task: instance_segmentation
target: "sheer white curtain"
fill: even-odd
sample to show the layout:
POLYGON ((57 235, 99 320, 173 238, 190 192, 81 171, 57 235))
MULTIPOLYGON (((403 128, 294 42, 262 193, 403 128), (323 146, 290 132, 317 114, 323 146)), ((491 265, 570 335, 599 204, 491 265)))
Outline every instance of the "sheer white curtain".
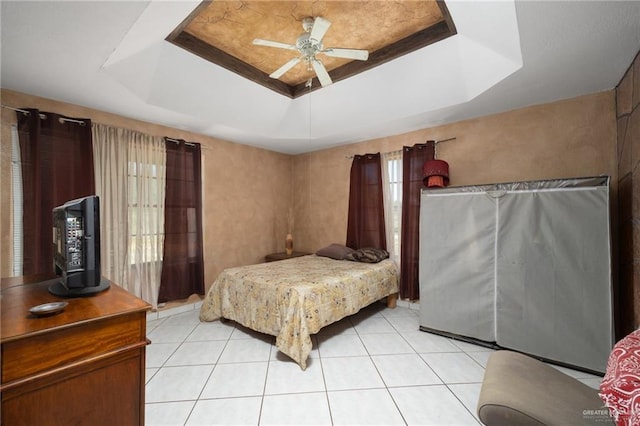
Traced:
POLYGON ((402 204, 402 150, 382 154, 382 168, 384 211, 387 248, 391 258, 399 267, 400 263, 400 251, 402 204))
POLYGON ((164 236, 164 201, 166 156, 164 139, 125 129, 92 123, 96 193, 100 198, 101 242, 101 266, 103 275, 149 303, 156 309, 160 282, 164 236))

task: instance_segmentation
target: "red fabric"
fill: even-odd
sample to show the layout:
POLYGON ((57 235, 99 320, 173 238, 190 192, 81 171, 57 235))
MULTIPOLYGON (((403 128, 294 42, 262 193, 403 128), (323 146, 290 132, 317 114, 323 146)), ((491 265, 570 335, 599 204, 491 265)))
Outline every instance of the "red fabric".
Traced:
POLYGON ((23 185, 23 275, 29 275, 53 272, 52 217, 52 209, 70 200, 95 194, 91 120, 73 118, 71 122, 64 116, 35 109, 25 109, 28 113, 17 112, 23 185))
POLYGON ((204 295, 204 273, 202 219, 201 144, 193 143, 166 141, 166 151, 167 155, 166 168, 165 221, 165 235, 162 267, 158 301, 162 303, 186 298, 193 294, 204 295))
POLYGON ((426 160, 434 160, 435 146, 434 141, 427 141, 427 144, 417 144, 411 147, 403 146, 403 185, 402 208, 401 239, 400 280, 400 299, 418 300, 420 296, 419 291, 419 230, 421 193, 423 186, 423 166, 426 160))
POLYGON ((384 217, 381 160, 380 153, 354 156, 351 168, 346 246, 355 249, 372 247, 386 250, 386 237, 384 217))
POLYGON ((432 180, 431 178, 436 176, 440 177, 443 183, 438 186, 447 186, 449 183, 449 166, 447 162, 442 160, 432 159, 424 162, 423 167, 423 183, 427 186, 434 186, 429 184, 432 180))
POLYGON ((608 408, 617 425, 622 426, 640 425, 640 330, 636 330, 618 342, 614 347, 608 360, 606 373, 600 386, 600 397, 608 408))

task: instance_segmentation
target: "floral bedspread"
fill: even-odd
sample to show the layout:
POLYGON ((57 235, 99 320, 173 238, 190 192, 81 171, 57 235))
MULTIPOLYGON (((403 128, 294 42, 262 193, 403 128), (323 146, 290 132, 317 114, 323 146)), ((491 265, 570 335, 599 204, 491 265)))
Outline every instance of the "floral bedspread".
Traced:
POLYGON ((374 264, 332 259, 313 255, 309 255, 280 261, 226 269, 218 276, 206 296, 200 312, 200 320, 213 321, 220 318, 230 319, 256 331, 276 336, 276 347, 297 362, 302 369, 306 369, 306 360, 312 348, 311 335, 317 333, 321 328, 357 312, 362 308, 384 297, 398 292, 398 270, 390 258, 374 264))

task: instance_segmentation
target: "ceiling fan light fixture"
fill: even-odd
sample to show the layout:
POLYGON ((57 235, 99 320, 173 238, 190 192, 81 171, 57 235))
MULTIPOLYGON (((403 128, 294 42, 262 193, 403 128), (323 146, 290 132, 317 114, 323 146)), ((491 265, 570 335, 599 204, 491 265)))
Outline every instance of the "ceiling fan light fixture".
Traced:
POLYGON ((309 33, 303 33, 296 41, 296 48, 303 56, 308 57, 313 57, 318 52, 322 51, 323 47, 322 42, 311 39, 309 33))
POLYGON ((295 45, 274 41, 259 39, 254 39, 252 44, 298 51, 300 56, 291 60, 269 75, 272 78, 277 79, 296 65, 301 61, 305 61, 309 70, 313 68, 323 88, 333 83, 332 80, 326 68, 322 62, 316 58, 317 54, 321 53, 331 57, 350 59, 365 61, 368 59, 368 51, 359 49, 337 48, 330 48, 324 49, 322 40, 332 23, 325 18, 319 17, 314 18, 308 17, 303 19, 302 25, 305 32, 298 37, 295 45))

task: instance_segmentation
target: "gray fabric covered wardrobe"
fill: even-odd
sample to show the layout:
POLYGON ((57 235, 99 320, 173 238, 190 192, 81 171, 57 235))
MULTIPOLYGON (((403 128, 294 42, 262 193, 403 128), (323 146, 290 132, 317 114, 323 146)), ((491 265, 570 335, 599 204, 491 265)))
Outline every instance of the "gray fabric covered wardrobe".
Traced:
POLYGON ((420 251, 420 330, 456 336, 519 351, 547 360, 596 372, 603 372, 614 340, 613 325, 609 211, 609 177, 595 177, 431 189, 423 189, 421 196, 420 251))

